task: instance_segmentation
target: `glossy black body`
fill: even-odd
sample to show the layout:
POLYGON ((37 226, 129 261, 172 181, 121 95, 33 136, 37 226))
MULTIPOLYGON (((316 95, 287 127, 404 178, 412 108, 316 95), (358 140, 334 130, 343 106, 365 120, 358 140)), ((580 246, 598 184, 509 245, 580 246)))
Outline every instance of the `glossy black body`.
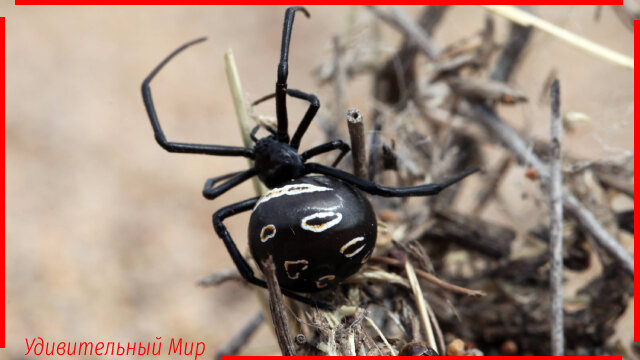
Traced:
POLYGON ((261 98, 255 104, 275 97, 277 129, 265 127, 272 135, 259 139, 255 137, 258 126, 250 133, 255 145, 251 148, 222 145, 184 143, 167 140, 158 118, 151 93, 150 83, 161 69, 174 57, 187 48, 206 40, 202 38, 184 44, 160 62, 142 82, 142 97, 156 140, 161 147, 170 152, 243 157, 254 160, 255 166, 247 170, 214 177, 206 180, 202 193, 206 199, 212 200, 256 175, 268 187, 272 189, 270 201, 256 197, 225 206, 215 212, 211 218, 214 228, 243 278, 251 284, 267 288, 266 282, 256 276, 236 245, 223 222, 226 218, 255 208, 250 223, 250 244, 255 259, 260 260, 272 254, 283 294, 299 301, 329 310, 332 306, 295 293, 318 291, 335 285, 358 270, 374 248, 376 235, 375 215, 369 203, 357 190, 374 195, 389 197, 423 196, 434 195, 476 171, 470 170, 441 182, 401 188, 387 187, 362 179, 335 167, 350 150, 349 145, 340 140, 335 140, 313 147, 301 153, 297 152, 301 141, 321 105, 316 95, 288 88, 288 53, 295 13, 300 12, 309 17, 307 9, 295 5, 285 11, 280 59, 274 93, 261 98), (293 135, 289 137, 286 101, 289 97, 308 102, 308 107, 293 135), (309 158, 335 150, 341 151, 331 166, 308 162, 309 158), (287 186, 291 193, 274 196, 273 191, 287 186), (315 187, 327 187, 322 191, 310 191, 315 187), (324 175, 319 177, 308 177, 309 173, 324 175), (312 231, 308 229, 325 229, 322 231, 312 231), (308 191, 300 191, 305 187, 308 191))
POLYGON ((271 254, 276 270, 276 274, 281 287, 300 292, 313 292, 331 288, 356 272, 367 260, 375 246, 377 231, 376 216, 370 203, 359 191, 339 180, 323 176, 310 176, 285 183, 262 196, 252 213, 249 225, 249 243, 251 252, 258 265, 271 254))
POLYGON ((304 161, 297 151, 286 143, 279 142, 274 136, 268 136, 257 141, 254 148, 255 154, 254 160, 255 164, 255 169, 258 170, 258 177, 267 187, 272 188, 284 183, 292 179, 296 179, 304 175, 304 161))

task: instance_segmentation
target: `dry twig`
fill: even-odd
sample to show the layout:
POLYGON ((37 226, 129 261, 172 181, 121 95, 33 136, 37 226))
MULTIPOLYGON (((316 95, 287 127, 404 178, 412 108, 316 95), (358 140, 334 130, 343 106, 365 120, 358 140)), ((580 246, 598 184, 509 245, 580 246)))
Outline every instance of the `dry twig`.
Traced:
POLYGON ((364 179, 367 179, 367 169, 366 158, 365 139, 363 119, 361 112, 356 109, 349 109, 347 113, 347 121, 351 144, 351 148, 353 163, 354 175, 364 179))
POLYGON ((429 59, 433 60, 437 59, 439 55, 439 51, 433 44, 430 38, 423 29, 418 26, 415 22, 410 19, 398 8, 394 6, 389 7, 389 13, 382 11, 379 6, 370 5, 366 7, 372 11, 377 17, 394 27, 417 44, 419 50, 425 54, 429 59))
POLYGON ((562 137, 562 121, 560 109, 559 81, 554 80, 551 90, 551 143, 552 155, 550 177, 550 238, 551 266, 550 273, 551 319, 551 334, 552 356, 564 356, 563 306, 562 290, 563 270, 563 260, 562 256, 563 242, 563 217, 562 198, 563 194, 562 177, 561 143, 562 137))
POLYGON ((334 60, 335 75, 334 79, 335 109, 335 119, 337 120, 341 119, 344 113, 345 105, 347 103, 346 90, 346 76, 345 69, 342 63, 343 52, 344 52, 338 36, 333 36, 334 60))
POLYGON ((244 278, 240 274, 236 268, 228 268, 219 271, 215 273, 209 275, 199 280, 196 284, 199 286, 205 287, 216 286, 222 283, 229 281, 238 281, 245 282, 244 278))
POLYGON ((241 331, 237 334, 225 345, 217 352, 214 358, 217 359, 221 359, 221 356, 232 356, 236 355, 241 348, 246 344, 255 333, 260 326, 264 321, 264 316, 262 311, 258 311, 241 330, 241 331))
POLYGON ((499 81, 507 83, 524 49, 528 43, 533 29, 532 27, 524 26, 512 22, 510 29, 508 38, 492 72, 491 71, 490 80, 499 81))
POLYGON ((275 331, 278 342, 283 356, 294 356, 296 355, 293 341, 290 334, 287 317, 284 306, 284 299, 278 283, 273 262, 271 255, 268 259, 263 262, 262 269, 268 286, 269 298, 269 303, 275 331))

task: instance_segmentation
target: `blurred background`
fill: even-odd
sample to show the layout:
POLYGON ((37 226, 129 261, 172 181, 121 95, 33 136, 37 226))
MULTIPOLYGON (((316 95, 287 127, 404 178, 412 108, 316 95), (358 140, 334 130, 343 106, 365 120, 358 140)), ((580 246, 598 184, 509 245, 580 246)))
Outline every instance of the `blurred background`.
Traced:
MULTIPOLYGON (((7 350, 0 352, 0 359, 20 358, 26 351, 24 340, 40 336, 47 341, 152 341, 157 337, 206 342, 206 357, 210 357, 260 309, 253 290, 234 282, 206 289, 195 286, 197 279, 234 265, 211 227, 211 214, 219 207, 254 196, 248 182, 212 202, 200 196, 206 178, 248 167, 244 159, 167 153, 157 145, 140 97, 140 82, 159 61, 182 43, 206 35, 209 40, 179 55, 151 83, 157 110, 168 140, 238 146, 242 144, 224 70, 223 54, 232 47, 247 98, 254 99, 273 91, 279 54, 284 7, 153 7, 20 7, 0 5, 1 13, 6 16, 7 58, 6 140, 7 350)), ((633 72, 595 58, 537 31, 510 84, 531 99, 505 112, 516 128, 526 121, 532 133, 547 139, 549 110, 539 97, 548 74, 554 70, 562 82, 563 110, 587 114, 591 121, 579 122, 563 144, 567 152, 585 159, 621 156, 633 150, 633 72)), ((332 60, 331 37, 345 30, 350 20, 348 7, 310 6, 311 19, 296 17, 290 55, 289 87, 317 94, 324 105, 332 96, 331 86, 320 87, 312 75, 313 69, 332 60)), ((608 6, 595 19, 596 7, 532 7, 536 15, 626 55, 633 56, 633 35, 608 6)), ((457 6, 449 11, 437 30, 435 41, 444 45, 482 28, 486 11, 481 8, 457 6)), ((366 110, 370 105, 370 78, 365 77, 349 83, 349 106, 366 110)), ((255 353, 279 353, 267 326, 263 326, 250 345, 255 353)), ((227 225, 241 249, 246 249, 247 214, 228 219, 227 225)), ((300 146, 303 150, 326 140, 317 124, 300 146)), ((384 24, 382 41, 390 49, 395 49, 401 38, 384 24)), ((304 103, 290 100, 290 121, 295 124, 307 108, 304 103)), ((503 41, 509 22, 495 16, 497 41, 503 41)), ((357 21, 373 17, 367 9, 357 8, 357 21)), ((259 108, 266 116, 276 113, 272 102, 259 108)), ((405 11, 414 18, 421 8, 405 7, 405 11)), ((514 188, 513 201, 526 202, 514 188)), ((624 332, 631 339, 630 326, 624 332)))

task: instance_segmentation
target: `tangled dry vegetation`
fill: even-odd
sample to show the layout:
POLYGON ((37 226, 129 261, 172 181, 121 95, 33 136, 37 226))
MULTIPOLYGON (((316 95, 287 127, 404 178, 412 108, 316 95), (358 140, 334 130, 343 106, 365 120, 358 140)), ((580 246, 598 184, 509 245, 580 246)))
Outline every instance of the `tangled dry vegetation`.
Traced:
MULTIPOLYGON (((585 161, 576 156, 562 153, 563 188, 557 200, 564 205, 564 219, 550 227, 550 217, 542 217, 525 231, 524 241, 513 251, 518 230, 482 216, 489 203, 502 201, 498 195, 506 175, 514 167, 527 168, 525 175, 546 197, 555 179, 551 167, 558 142, 532 138, 503 122, 495 104, 516 104, 528 99, 508 84, 534 29, 512 23, 507 39, 495 40, 493 19, 488 16, 482 29, 446 46, 435 44, 432 37, 449 6, 428 6, 415 22, 396 8, 368 7, 375 16, 369 23, 351 29, 334 41, 334 60, 319 67, 315 75, 320 83, 334 88, 335 97, 320 121, 328 139, 351 137, 354 155, 342 167, 377 182, 405 186, 441 179, 476 166, 484 170, 468 185, 467 181, 435 197, 403 199, 371 198, 379 217, 379 235, 375 254, 363 269, 338 288, 318 295, 318 299, 335 305, 335 312, 320 311, 284 298, 273 286, 270 292, 271 316, 283 355, 435 355, 550 355, 553 341, 568 355, 620 354, 608 341, 634 293, 632 256, 620 245, 621 238, 633 236, 633 208, 621 212, 612 206, 613 199, 620 196, 633 199, 633 155, 598 161, 585 161), (563 227, 561 252, 564 269, 576 272, 599 270, 559 312, 552 312, 551 280, 550 239, 561 223, 563 227), (349 111, 350 125, 347 134, 345 94, 346 84, 354 78, 373 76, 373 104, 363 132, 361 113, 349 111), (391 26, 403 35, 403 42, 390 57, 381 52, 379 34, 381 26, 391 26), (454 206, 465 186, 476 186, 466 199, 464 211, 454 206), (551 336, 554 321, 564 329, 563 334, 551 336)), ((263 320, 260 312, 219 354, 236 354, 263 320)), ((556 114, 560 115, 557 88, 552 92, 552 75, 544 96, 550 98, 556 114)), ((202 284, 214 284, 239 275, 233 270, 204 279, 202 284)), ((541 197, 540 207, 546 208, 548 199, 541 197)), ((270 122, 267 117, 253 116, 260 122, 270 122)), ((267 271, 266 277, 272 285, 275 277, 267 271)))

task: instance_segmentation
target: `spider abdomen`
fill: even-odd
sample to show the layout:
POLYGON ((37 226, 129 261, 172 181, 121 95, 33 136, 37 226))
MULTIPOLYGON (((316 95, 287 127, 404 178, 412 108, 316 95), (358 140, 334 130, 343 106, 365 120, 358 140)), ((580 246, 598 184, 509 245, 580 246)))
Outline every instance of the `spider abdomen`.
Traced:
POLYGON ((259 264, 271 254, 276 270, 276 274, 281 287, 298 292, 313 292, 327 289, 338 284, 357 271, 368 259, 375 245, 377 230, 375 214, 368 200, 355 189, 339 180, 322 176, 300 178, 272 189, 260 198, 253 211, 249 225, 249 242, 251 253, 259 264))

